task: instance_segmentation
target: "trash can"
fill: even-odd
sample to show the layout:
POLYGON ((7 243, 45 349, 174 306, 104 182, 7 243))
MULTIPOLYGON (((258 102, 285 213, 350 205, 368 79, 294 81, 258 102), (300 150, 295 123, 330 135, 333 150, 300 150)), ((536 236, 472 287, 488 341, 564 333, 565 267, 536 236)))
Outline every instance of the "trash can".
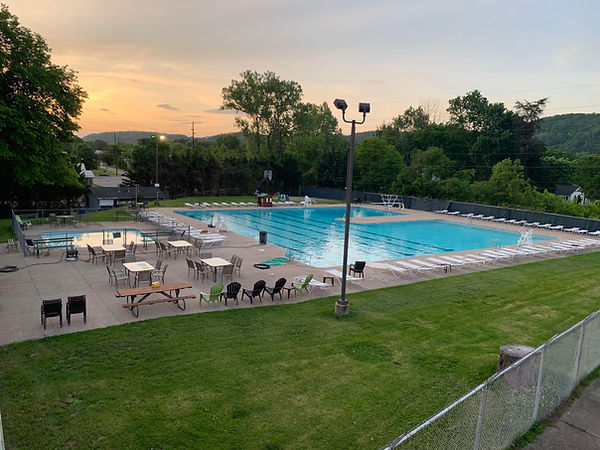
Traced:
POLYGON ((267 232, 265 231, 259 231, 259 243, 262 244, 267 244, 267 232))

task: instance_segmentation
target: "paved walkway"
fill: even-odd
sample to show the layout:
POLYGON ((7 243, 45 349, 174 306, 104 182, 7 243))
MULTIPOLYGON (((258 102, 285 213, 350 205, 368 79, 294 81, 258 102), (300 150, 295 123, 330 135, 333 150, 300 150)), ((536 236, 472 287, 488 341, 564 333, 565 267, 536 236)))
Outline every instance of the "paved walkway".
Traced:
POLYGON ((535 441, 525 448, 531 450, 569 450, 600 449, 600 378, 596 378, 569 407, 564 410, 557 419, 542 432, 535 441))

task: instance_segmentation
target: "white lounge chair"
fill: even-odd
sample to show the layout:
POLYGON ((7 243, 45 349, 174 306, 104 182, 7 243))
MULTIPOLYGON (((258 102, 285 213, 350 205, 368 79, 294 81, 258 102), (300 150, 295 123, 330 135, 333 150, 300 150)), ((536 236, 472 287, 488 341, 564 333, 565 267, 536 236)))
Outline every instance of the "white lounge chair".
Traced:
POLYGON ((486 251, 480 252, 481 255, 491 258, 497 261, 500 260, 508 260, 512 259, 512 256, 510 255, 505 254, 497 252, 497 251, 488 250, 486 251))
POLYGON ((419 272, 429 270, 433 270, 433 268, 415 264, 411 262, 405 261, 396 261, 393 263, 411 271, 414 271, 419 272))
POLYGON ((461 266, 466 265, 480 265, 481 262, 470 258, 457 255, 453 256, 445 255, 439 255, 439 259, 446 261, 450 264, 455 265, 461 266))
MULTIPOLYGON (((314 279, 311 279, 308 285, 309 290, 312 290, 312 288, 318 288, 324 290, 331 289, 332 285, 328 283, 318 281, 313 278, 314 279)), ((299 282, 304 282, 306 278, 306 276, 299 276, 294 278, 299 282)))
MULTIPOLYGON (((343 275, 344 274, 340 271, 336 269, 329 269, 325 271, 327 272, 326 273, 330 274, 338 279, 338 280, 341 284, 341 282, 343 275)), ((359 283, 365 281, 365 279, 361 277, 353 277, 355 276, 346 275, 346 280, 350 282, 357 283, 359 283)))
MULTIPOLYGON (((435 257, 430 257, 426 258, 428 262, 419 260, 416 260, 423 264, 424 263, 428 263, 426 264, 432 263, 437 266, 440 267, 446 272, 449 270, 451 271, 452 269, 452 264, 448 262, 435 257)), ((465 265, 463 264, 456 264, 459 265, 465 265)))
POLYGON ((416 264, 426 268, 429 268, 431 270, 435 270, 437 269, 447 271, 447 265, 445 265, 437 263, 432 263, 425 261, 414 259, 416 260, 410 260, 410 263, 416 264))

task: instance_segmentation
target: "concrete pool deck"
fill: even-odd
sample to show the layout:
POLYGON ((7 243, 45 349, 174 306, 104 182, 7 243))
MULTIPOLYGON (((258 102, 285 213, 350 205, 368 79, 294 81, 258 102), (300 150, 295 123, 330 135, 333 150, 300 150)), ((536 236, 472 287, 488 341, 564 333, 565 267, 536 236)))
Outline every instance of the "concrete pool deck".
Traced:
MULTIPOLYGON (((26 340, 99 328, 165 316, 269 305, 273 304, 267 295, 261 303, 250 305, 247 298, 237 304, 230 302, 227 307, 222 303, 199 305, 198 300, 188 301, 187 310, 181 311, 174 304, 164 303, 140 308, 139 318, 135 318, 130 312, 122 307, 123 300, 115 298, 115 288, 108 283, 108 273, 102 262, 95 264, 87 262, 87 250, 81 250, 79 261, 64 261, 62 250, 53 250, 50 255, 37 258, 33 256, 25 257, 20 253, 6 253, 4 249, 0 257, 0 268, 12 264, 20 269, 15 272, 0 273, 0 345, 26 340), (70 328, 66 323, 65 317, 61 329, 57 318, 49 318, 46 331, 40 324, 40 305, 42 299, 62 298, 65 305, 67 296, 87 295, 88 321, 84 324, 81 315, 74 315, 70 328)), ((278 278, 284 277, 288 280, 287 285, 296 277, 313 273, 316 280, 322 281, 327 269, 312 267, 293 261, 263 271, 252 266, 258 262, 284 255, 284 249, 271 245, 259 245, 255 239, 228 232, 225 246, 206 249, 216 256, 229 259, 234 253, 244 259, 240 277, 233 277, 249 290, 258 279, 264 279, 272 287, 278 278)), ((453 268, 451 272, 427 271, 407 277, 395 277, 390 271, 372 269, 367 265, 365 280, 359 284, 348 283, 348 293, 411 283, 433 278, 457 275, 477 271, 565 256, 557 253, 546 257, 532 256, 522 257, 511 261, 483 266, 453 268)), ((212 280, 195 280, 189 277, 185 258, 180 256, 176 259, 170 258, 165 261, 169 265, 165 278, 167 283, 187 281, 194 287, 185 294, 198 296, 200 291, 207 292, 213 284, 212 280)), ((335 286, 326 290, 315 288, 310 292, 283 300, 275 299, 275 305, 304 301, 327 296, 339 297, 340 286, 336 279, 335 286)), ((90 229, 136 228, 148 231, 156 229, 144 222, 106 222, 102 223, 79 224, 77 230, 90 229)), ((422 220, 441 219, 468 223, 468 219, 419 211, 403 210, 408 220, 422 220)), ((161 212, 189 225, 202 228, 197 220, 173 212, 185 208, 160 208, 161 212)), ((137 249, 137 261, 144 260, 152 264, 158 259, 154 247, 137 249)), ((539 234, 566 239, 579 238, 569 233, 537 230, 539 234)), ((503 224, 472 221, 479 225, 518 231, 519 227, 503 224)), ((43 225, 27 231, 28 236, 48 230, 48 226, 43 225)), ((596 247, 585 252, 598 251, 596 247)))

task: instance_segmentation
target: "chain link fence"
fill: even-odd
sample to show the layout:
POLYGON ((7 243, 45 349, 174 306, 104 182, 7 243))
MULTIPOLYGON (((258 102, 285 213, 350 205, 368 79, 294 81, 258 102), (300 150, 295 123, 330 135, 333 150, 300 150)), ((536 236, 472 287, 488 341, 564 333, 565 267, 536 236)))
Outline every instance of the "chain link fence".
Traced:
POLYGON ((600 364, 600 311, 597 311, 567 330, 551 339, 509 367, 494 375, 482 384, 411 431, 401 436, 388 445, 384 450, 399 449, 502 449, 511 445, 514 440, 529 430, 534 423, 548 416, 564 401, 568 398, 575 387, 600 364))

